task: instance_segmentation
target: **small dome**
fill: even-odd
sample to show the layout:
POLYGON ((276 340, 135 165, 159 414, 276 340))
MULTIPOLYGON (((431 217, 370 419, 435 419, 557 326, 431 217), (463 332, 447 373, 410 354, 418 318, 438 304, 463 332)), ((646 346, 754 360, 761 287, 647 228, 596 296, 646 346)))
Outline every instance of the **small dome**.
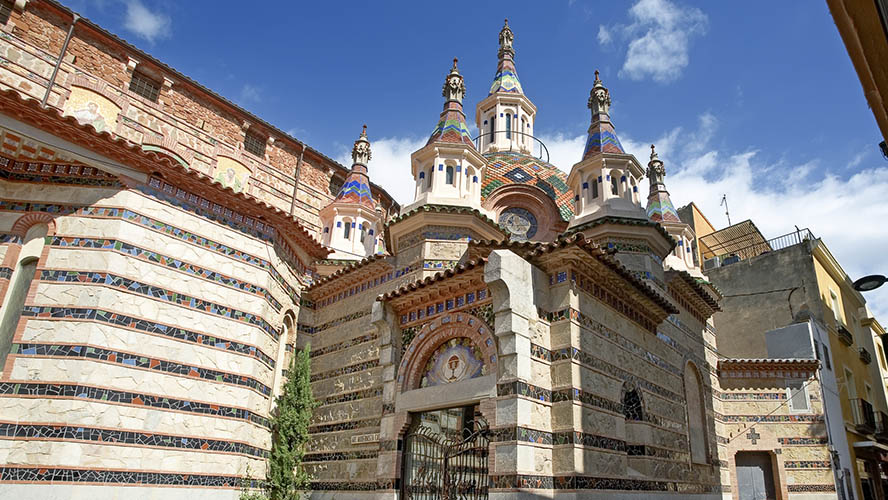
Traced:
POLYGON ((482 155, 487 159, 488 163, 482 183, 481 195, 483 200, 500 187, 511 184, 523 184, 537 187, 544 191, 554 202, 558 208, 562 220, 569 221, 573 214, 573 191, 567 186, 567 175, 552 164, 530 155, 514 152, 490 152, 482 155))

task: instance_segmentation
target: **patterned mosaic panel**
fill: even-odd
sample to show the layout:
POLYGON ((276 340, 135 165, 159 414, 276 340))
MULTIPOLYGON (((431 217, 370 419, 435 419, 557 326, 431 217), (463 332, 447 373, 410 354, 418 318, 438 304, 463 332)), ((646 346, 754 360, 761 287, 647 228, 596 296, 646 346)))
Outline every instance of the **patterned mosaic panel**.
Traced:
POLYGON ((668 194, 662 194, 652 193, 647 202, 646 212, 648 217, 651 221, 660 222, 666 221, 673 222, 681 222, 668 194))
POLYGON ((80 426, 31 424, 0 422, 0 438, 54 440, 62 440, 145 446, 214 452, 243 454, 261 458, 268 458, 269 451, 242 442, 152 433, 144 431, 131 431, 80 426))
POLYGON ((102 272, 88 272, 57 270, 43 270, 40 279, 47 282, 61 282, 91 284, 99 284, 147 296, 205 312, 247 323, 258 327, 267 333, 276 341, 281 334, 262 318, 256 315, 194 297, 174 292, 155 286, 139 282, 131 279, 102 272))
POLYGON ((483 155, 488 161, 481 187, 482 198, 486 199, 493 191, 502 186, 510 184, 525 184, 540 187, 555 203, 559 210, 559 214, 563 220, 568 221, 573 215, 573 192, 567 185, 567 175, 555 166, 533 156, 514 152, 492 152, 483 155))
POLYGON ((17 161, 7 157, 0 156, 0 178, 12 181, 81 185, 86 186, 112 187, 121 189, 125 187, 112 175, 93 167, 74 165, 57 164, 17 161))
POLYGON ((71 399, 87 399, 101 402, 127 404, 147 407, 232 418, 251 422, 268 429, 269 425, 268 419, 242 408, 227 407, 214 404, 132 392, 84 385, 61 383, 0 382, 0 394, 7 395, 71 399))
POLYGON ((84 345, 20 344, 13 344, 11 354, 26 356, 67 357, 95 359, 127 366, 180 375, 247 387, 252 389, 267 397, 271 392, 270 388, 253 377, 179 363, 171 361, 147 357, 131 353, 84 345))
POLYGON ((371 209, 374 209, 376 205, 371 192, 366 175, 353 173, 348 177, 336 196, 336 201, 359 204, 371 209))
POLYGON ((529 211, 519 207, 511 207, 503 211, 500 215, 499 220, 499 224, 508 230, 510 234, 510 240, 515 241, 527 241, 531 239, 536 235, 538 229, 537 218, 529 211))
POLYGON ((418 269, 418 263, 414 263, 401 269, 384 273, 377 277, 364 282, 355 284, 347 289, 337 291, 326 297, 316 301, 316 307, 325 307, 344 299, 371 289, 382 284, 401 277, 418 269))
POLYGON ((445 109, 441 114, 439 120, 429 138, 427 145, 435 142, 458 143, 462 143, 474 148, 474 143, 472 140, 461 104, 454 101, 448 101, 445 105, 445 109))
MULTIPOLYGON (((488 299, 490 292, 486 289, 480 289, 480 290, 468 292, 457 296, 442 300, 434 304, 430 304, 401 315, 400 322, 401 326, 411 324, 421 321, 426 321, 440 314, 476 303, 477 302, 482 302, 488 299)), ((478 315, 489 325, 492 324, 484 317, 478 315)), ((469 311, 470 314, 477 315, 473 312, 469 311)))
POLYGON ((489 95, 499 92, 522 94, 523 90, 521 86, 513 60, 508 56, 500 59, 494 79, 489 90, 489 95))
POLYGON ((625 152, 617 136, 613 126, 610 122, 597 122, 590 131, 586 143, 582 159, 586 159, 593 156, 604 152, 608 153, 623 154, 625 152))
POLYGON ((421 388, 452 383, 482 376, 487 372, 482 353, 469 338, 454 338, 439 346, 428 361, 420 383, 421 388))
POLYGON ((63 307, 25 306, 22 315, 26 317, 34 317, 42 319, 53 319, 94 321, 168 337, 183 341, 212 347, 253 357, 270 367, 274 367, 275 363, 273 359, 265 353, 253 346, 229 340, 204 333, 195 332, 184 329, 114 312, 96 309, 63 307))

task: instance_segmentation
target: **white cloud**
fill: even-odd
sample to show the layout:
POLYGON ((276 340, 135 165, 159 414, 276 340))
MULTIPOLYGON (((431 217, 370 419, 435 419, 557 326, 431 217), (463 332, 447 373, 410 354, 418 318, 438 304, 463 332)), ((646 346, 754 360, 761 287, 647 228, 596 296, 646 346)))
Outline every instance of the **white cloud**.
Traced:
MULTIPOLYGON (((403 206, 413 202, 415 193, 415 183, 411 173, 410 154, 424 146, 427 140, 426 138, 390 138, 374 139, 370 136, 372 157, 368 167, 371 181, 383 187, 399 204, 403 206)), ((343 149, 336 159, 345 166, 351 166, 351 145, 343 149)))
POLYGON ((689 63, 690 42, 693 37, 705 34, 709 19, 700 9, 680 6, 667 0, 638 0, 628 11, 631 23, 627 25, 616 25, 610 28, 603 26, 599 28, 599 42, 603 43, 602 38, 610 42, 614 32, 619 32, 624 40, 628 40, 626 58, 619 75, 635 80, 642 80, 649 77, 657 82, 666 83, 676 80, 689 63))
POLYGON ((859 166, 867 156, 867 151, 861 151, 855 155, 853 159, 848 163, 847 168, 854 168, 859 166))
POLYGON ((156 40, 167 38, 171 35, 171 20, 169 16, 158 12, 153 12, 146 7, 140 0, 128 0, 126 3, 126 12, 124 26, 128 30, 152 43, 156 40))
POLYGON ((597 37, 600 44, 603 45, 609 45, 612 41, 612 35, 609 29, 604 25, 600 25, 597 37))
POLYGON ((257 86, 246 83, 242 86, 239 96, 239 101, 242 103, 254 102, 257 103, 262 101, 262 95, 261 88, 257 86))

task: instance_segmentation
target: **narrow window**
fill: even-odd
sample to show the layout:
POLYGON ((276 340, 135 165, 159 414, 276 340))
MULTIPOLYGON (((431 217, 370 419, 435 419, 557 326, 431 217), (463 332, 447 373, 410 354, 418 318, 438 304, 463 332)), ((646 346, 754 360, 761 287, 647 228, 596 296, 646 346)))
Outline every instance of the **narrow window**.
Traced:
POLYGON ((26 233, 22 247, 20 260, 14 271, 7 294, 5 304, 0 313, 0 369, 1 371, 11 350, 15 331, 21 317, 28 291, 35 277, 39 255, 41 254, 44 244, 44 238, 48 232, 48 224, 38 224, 30 228, 26 233))
POLYGON ((152 102, 157 102, 158 100, 161 84, 139 72, 133 72, 129 87, 129 90, 152 102))
POLYGON ((453 166, 447 166, 446 169, 446 183, 452 186, 455 182, 454 177, 454 170, 453 166))
POLYGON ((253 132, 247 131, 244 138, 244 149, 249 152, 259 157, 264 157, 266 146, 266 139, 262 136, 253 132))
POLYGON ((511 116, 510 114, 506 114, 505 118, 506 122, 506 137, 507 139, 511 139, 511 116))
POLYGON ((0 3, 0 25, 6 24, 9 20, 11 16, 12 10, 14 3, 12 0, 2 0, 0 3))
POLYGON ((829 350, 827 346, 827 342, 822 344, 823 355, 823 359, 825 366, 827 370, 831 370, 831 364, 829 350))
POLYGON ((688 436, 690 444, 691 458, 692 463, 704 464, 707 462, 708 454, 706 447, 706 436, 705 413, 699 372, 693 363, 686 363, 684 371, 684 379, 688 424, 688 436))
POLYGON ((495 113, 491 116, 490 123, 490 142, 494 142, 495 138, 494 133, 495 135, 495 113))
POLYGON ((598 182, 594 179, 592 179, 591 184, 592 199, 596 199, 599 195, 598 188, 598 182))
POLYGON ((350 232, 351 226, 352 225, 348 222, 347 221, 344 225, 344 237, 346 240, 350 239, 351 231, 350 232))
POLYGON ((618 181, 617 177, 612 175, 611 178, 611 187, 612 195, 618 195, 618 181))
POLYGON ((359 235, 360 243, 365 243, 366 232, 367 228, 365 223, 360 226, 360 233, 359 235))
POLYGON ((809 411, 809 405, 808 396, 804 380, 786 380, 787 396, 789 402, 789 406, 792 411, 801 412, 809 411))

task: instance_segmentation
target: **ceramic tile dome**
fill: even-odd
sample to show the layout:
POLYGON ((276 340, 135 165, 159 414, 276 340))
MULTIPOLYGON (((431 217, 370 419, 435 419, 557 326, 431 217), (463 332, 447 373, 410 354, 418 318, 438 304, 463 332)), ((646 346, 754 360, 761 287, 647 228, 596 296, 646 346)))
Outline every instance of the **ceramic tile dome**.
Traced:
POLYGON ((510 184, 524 184, 538 187, 544 191, 555 203, 563 220, 568 221, 573 214, 573 191, 567 186, 567 175, 553 165, 531 155, 515 152, 489 152, 482 155, 489 161, 482 183, 481 195, 484 200, 497 189, 510 184))

